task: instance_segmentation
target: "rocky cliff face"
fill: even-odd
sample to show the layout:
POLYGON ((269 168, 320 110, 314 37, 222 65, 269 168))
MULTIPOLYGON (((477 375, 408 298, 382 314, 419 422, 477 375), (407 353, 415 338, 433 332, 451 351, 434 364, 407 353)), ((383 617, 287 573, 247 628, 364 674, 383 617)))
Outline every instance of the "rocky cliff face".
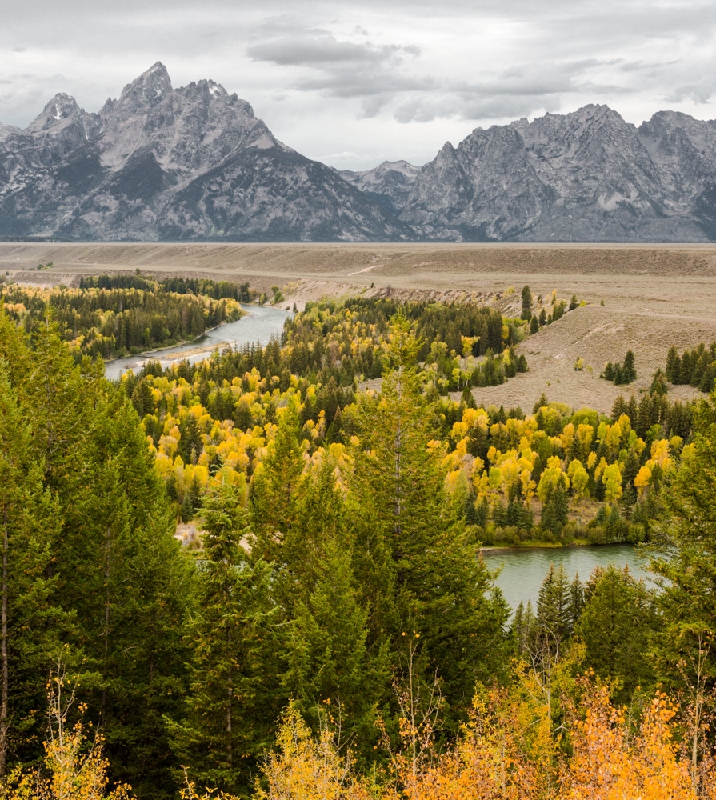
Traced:
POLYGON ((405 161, 391 162, 386 161, 374 169, 365 171, 357 171, 343 170, 338 173, 343 179, 363 192, 373 196, 389 214, 395 215, 405 206, 409 198, 413 186, 421 168, 412 165, 405 161))
POLYGON ((366 172, 338 171, 310 160, 278 141, 247 102, 207 79, 174 90, 164 65, 157 63, 96 113, 87 113, 67 94, 56 95, 26 130, 0 125, 0 238, 54 237, 74 240, 377 241, 406 240, 492 241, 716 241, 716 121, 703 122, 675 112, 659 112, 637 129, 606 106, 587 106, 573 113, 474 130, 456 149, 448 142, 431 162, 420 169, 403 161, 386 163, 366 172))
POLYGON ((348 184, 327 166, 307 159, 279 142, 262 121, 256 118, 250 105, 214 82, 204 80, 174 90, 164 65, 158 63, 125 88, 118 100, 108 100, 98 114, 87 114, 67 95, 56 95, 32 124, 22 131, 5 127, 0 130, 0 235, 8 237, 52 236, 82 240, 166 240, 171 239, 274 240, 393 240, 410 235, 404 224, 387 216, 377 201, 348 184))
POLYGON ((547 115, 530 123, 523 119, 508 126, 477 129, 455 149, 447 143, 434 160, 422 169, 399 216, 422 238, 454 240, 599 241, 705 241, 716 237, 716 187, 714 181, 716 146, 716 122, 701 122, 681 113, 661 112, 637 129, 606 106, 588 106, 568 115, 547 115))

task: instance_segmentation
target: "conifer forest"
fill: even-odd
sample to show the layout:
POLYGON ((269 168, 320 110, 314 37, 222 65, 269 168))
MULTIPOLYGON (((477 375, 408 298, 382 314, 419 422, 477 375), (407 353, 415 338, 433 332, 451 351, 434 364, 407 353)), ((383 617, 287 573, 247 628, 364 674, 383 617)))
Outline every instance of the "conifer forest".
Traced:
POLYGON ((670 353, 640 397, 628 392, 639 365, 631 351, 615 353, 603 376, 625 388, 609 415, 542 399, 531 408, 478 407, 472 389, 503 384, 530 369, 519 342, 577 308, 580 300, 553 300, 551 314, 534 315, 529 287, 522 291, 523 316, 515 319, 474 303, 355 298, 315 301, 286 319, 282 336, 169 366, 154 361, 114 382, 105 379, 104 360, 189 340, 244 313, 240 304, 257 298, 247 285, 170 278, 160 282, 138 276, 85 278, 76 289, 0 284, 0 798, 52 800, 253 798, 257 800, 716 800, 716 409, 714 344, 670 353), (627 542, 640 550, 653 582, 611 565, 575 579, 554 565, 545 575, 537 602, 510 608, 481 549, 611 544, 627 542), (696 402, 671 401, 666 388, 689 383, 703 392, 696 402), (183 542, 176 536, 178 524, 195 533, 183 542))

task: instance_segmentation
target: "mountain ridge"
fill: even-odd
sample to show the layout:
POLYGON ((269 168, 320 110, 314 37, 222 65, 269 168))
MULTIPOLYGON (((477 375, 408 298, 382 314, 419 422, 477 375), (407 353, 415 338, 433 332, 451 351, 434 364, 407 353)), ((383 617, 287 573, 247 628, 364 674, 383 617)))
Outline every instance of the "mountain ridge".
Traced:
POLYGON ((305 157, 277 139, 248 103, 210 79, 174 88, 165 66, 158 61, 95 113, 85 111, 68 94, 57 93, 25 129, 0 124, 0 238, 56 238, 80 241, 631 241, 716 241, 716 121, 701 121, 680 112, 661 111, 636 127, 606 105, 588 105, 568 114, 555 114, 472 131, 456 147, 448 141, 430 162, 419 168, 405 161, 385 162, 368 171, 338 170, 305 157))

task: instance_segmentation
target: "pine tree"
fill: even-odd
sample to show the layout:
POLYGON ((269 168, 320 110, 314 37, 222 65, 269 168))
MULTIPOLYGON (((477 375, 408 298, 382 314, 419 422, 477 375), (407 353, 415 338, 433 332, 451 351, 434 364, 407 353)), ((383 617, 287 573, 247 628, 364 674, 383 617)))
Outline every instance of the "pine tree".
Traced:
POLYGON ((298 415, 291 404, 282 410, 274 440, 270 444, 260 469, 253 478, 251 497, 251 531, 256 538, 252 550, 259 557, 271 562, 280 560, 284 540, 297 520, 297 510, 301 487, 303 467, 302 450, 298 437, 298 415))
POLYGON ((355 574, 361 588, 363 604, 369 608, 370 646, 388 637, 394 659, 399 659, 406 637, 419 634, 425 675, 432 676, 436 670, 444 682, 447 704, 460 708, 471 694, 475 680, 501 668, 504 639, 502 628, 507 616, 506 605, 499 594, 490 595, 492 580, 462 522, 445 496, 444 479, 438 454, 428 451, 433 410, 423 396, 415 363, 419 346, 406 319, 398 317, 392 326, 390 351, 393 369, 384 379, 382 394, 379 400, 361 399, 358 414, 360 445, 354 452, 355 466, 351 482, 352 519, 355 538, 355 574))
POLYGON ((651 639, 657 623, 653 597, 642 581, 635 580, 626 567, 623 571, 611 565, 604 569, 597 568, 590 578, 586 588, 586 603, 575 632, 586 645, 586 664, 603 680, 619 680, 619 687, 615 698, 620 702, 628 702, 637 687, 646 688, 653 684, 654 676, 652 660, 644 657, 649 648, 651 639))
POLYGON ((625 384, 631 383, 636 379, 637 375, 635 367, 635 359, 633 351, 628 350, 625 356, 624 362, 621 371, 621 382, 625 384))
POLYGON ((654 653, 658 678, 667 686, 683 691, 694 708, 702 708, 716 685, 716 651, 713 645, 713 633, 716 628, 716 597, 712 589, 716 582, 716 488, 714 477, 716 466, 716 402, 711 398, 699 404, 695 417, 693 451, 667 479, 666 485, 660 496, 663 512, 654 532, 661 553, 651 561, 650 568, 663 579, 655 601, 664 625, 656 639, 654 653))
POLYGON ((567 640, 572 635, 572 607, 570 587, 563 565, 556 568, 551 563, 549 570, 539 590, 537 607, 536 626, 540 636, 544 637, 548 640, 550 649, 558 651, 561 644, 567 640))
POLYGON ((288 668, 282 680, 305 717, 318 729, 320 708, 329 705, 340 718, 344 736, 365 752, 369 752, 376 737, 375 716, 378 708, 389 696, 389 677, 387 643, 369 648, 368 642, 367 611, 362 607, 351 565, 351 554, 336 537, 325 543, 320 575, 307 602, 299 602, 290 630, 286 660, 288 668))
POLYGON ((278 674, 278 665, 271 653, 276 649, 270 632, 275 610, 271 595, 271 567, 259 558, 250 563, 245 548, 250 536, 248 516, 234 487, 223 484, 205 500, 203 515, 206 532, 204 543, 205 558, 199 565, 195 618, 188 633, 194 652, 186 718, 172 728, 174 747, 180 762, 189 766, 191 777, 202 786, 234 793, 245 792, 251 784, 250 771, 270 737, 270 728, 282 704, 270 679, 278 674))
POLYGON ((560 533, 563 526, 567 523, 568 507, 566 491, 561 483, 550 490, 546 501, 543 505, 541 522, 542 528, 551 531, 556 534, 560 533))
POLYGON ((665 371, 667 380, 674 384, 678 382, 680 370, 680 361, 678 356, 678 352, 675 346, 672 345, 669 350, 667 357, 665 371))
POLYGON ((36 331, 34 354, 27 361, 29 372, 20 382, 23 413, 32 426, 31 456, 40 465, 42 485, 55 498, 60 528, 53 540, 52 557, 44 575, 53 581, 55 601, 72 624, 56 630, 66 646, 62 653, 69 670, 80 682, 79 698, 87 707, 88 718, 101 727, 113 767, 112 779, 126 780, 141 789, 142 784, 162 788, 153 790, 158 797, 172 793, 163 716, 176 707, 185 673, 186 652, 182 642, 182 628, 189 589, 177 590, 188 574, 174 534, 174 520, 135 411, 124 392, 103 380, 101 364, 93 365, 86 360, 78 367, 51 325, 36 331))
POLYGON ((581 583, 578 572, 570 585, 569 623, 571 631, 573 632, 580 619, 583 612, 585 600, 584 595, 584 587, 581 583))
POLYGON ((529 286, 524 286, 522 290, 522 313, 521 318, 524 320, 529 321, 533 315, 531 314, 532 298, 531 292, 529 286))
POLYGON ((154 472, 151 455, 134 409, 119 390, 111 389, 95 407, 84 477, 91 487, 79 495, 60 493, 60 500, 64 502, 66 523, 57 561, 63 607, 74 612, 78 629, 75 649, 83 654, 83 664, 77 668, 89 715, 102 726, 113 778, 129 782, 138 792, 151 786, 155 796, 171 794, 171 763, 164 715, 176 712, 185 685, 188 651, 182 636, 186 608, 191 595, 188 565, 174 537, 174 518, 162 484, 154 472))
POLYGON ((50 571, 59 525, 59 508, 42 486, 42 464, 33 458, 31 444, 32 430, 23 414, 9 380, 4 360, 0 360, 0 529, 2 556, 0 575, 0 777, 6 777, 10 766, 21 760, 30 760, 39 754, 42 723, 35 711, 42 706, 45 684, 53 659, 60 650, 62 633, 69 623, 56 604, 56 582, 50 571))

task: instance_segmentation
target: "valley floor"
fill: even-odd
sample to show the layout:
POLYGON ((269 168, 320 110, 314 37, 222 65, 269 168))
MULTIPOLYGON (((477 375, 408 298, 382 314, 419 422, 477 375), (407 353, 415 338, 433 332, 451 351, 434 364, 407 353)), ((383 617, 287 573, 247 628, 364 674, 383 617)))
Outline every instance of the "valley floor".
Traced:
MULTIPOLYGON (((492 244, 138 244, 0 243, 0 268, 13 280, 44 283, 73 282, 81 275, 139 271, 160 277, 174 274, 248 282, 253 289, 269 292, 272 285, 281 286, 286 299, 280 305, 302 308, 308 300, 352 294, 391 296, 407 299, 459 299, 467 296, 497 305, 504 313, 519 315, 521 286, 529 285, 534 296, 558 292, 559 297, 568 299, 574 294, 587 304, 522 343, 530 371, 500 386, 473 390, 478 403, 520 407, 528 411, 544 391, 549 400, 609 411, 618 394, 638 393, 648 387, 655 368, 664 366, 669 347, 674 343, 679 350, 716 340, 716 245, 492 244), (616 387, 598 377, 607 361, 621 360, 629 347, 635 352, 638 380, 629 387, 616 387), (584 370, 573 370, 577 358, 583 359, 584 370), (38 273, 37 264, 53 264, 38 273)), ((689 387, 674 387, 669 393, 671 399, 686 399, 698 393, 689 387)))

